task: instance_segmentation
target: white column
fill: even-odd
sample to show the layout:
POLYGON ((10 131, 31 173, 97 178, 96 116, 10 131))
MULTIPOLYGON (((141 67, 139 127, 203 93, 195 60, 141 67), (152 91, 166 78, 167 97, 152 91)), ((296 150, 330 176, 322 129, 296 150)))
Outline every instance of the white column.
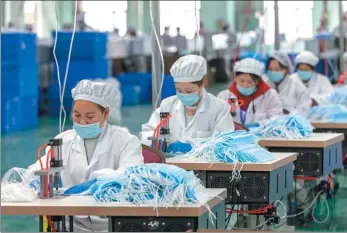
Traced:
POLYGON ((24 26, 24 1, 9 1, 5 1, 6 3, 8 2, 9 8, 5 9, 6 12, 9 12, 8 18, 6 15, 8 14, 5 14, 6 17, 8 21, 6 22, 12 22, 15 26, 17 28, 23 28, 24 26))
POLYGON ((141 1, 136 1, 137 9, 136 20, 137 24, 136 26, 137 32, 142 32, 143 34, 144 30, 144 1, 140 0, 141 1))
POLYGON ((0 1, 0 19, 1 23, 0 27, 5 27, 6 23, 6 9, 5 11, 7 1, 0 1))
POLYGON ((59 21, 61 20, 59 15, 60 10, 59 7, 59 2, 51 1, 41 1, 39 7, 38 20, 37 24, 40 29, 38 31, 38 35, 43 38, 47 39, 52 37, 51 34, 52 30, 55 30, 56 24, 56 6, 58 7, 57 12, 59 21))

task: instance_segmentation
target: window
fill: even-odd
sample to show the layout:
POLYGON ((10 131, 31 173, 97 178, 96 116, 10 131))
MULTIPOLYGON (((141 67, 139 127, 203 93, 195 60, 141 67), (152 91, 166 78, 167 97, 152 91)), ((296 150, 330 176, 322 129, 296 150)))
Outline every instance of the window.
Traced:
MULTIPOLYGON (((279 13, 279 33, 285 35, 286 41, 290 42, 300 38, 312 38, 313 34, 312 10, 313 6, 313 1, 278 1, 279 13)), ((264 1, 265 17, 264 29, 265 31, 265 44, 274 44, 274 1, 264 1)))
POLYGON ((29 24, 34 25, 35 23, 36 14, 36 10, 37 4, 40 2, 36 1, 25 1, 24 4, 24 22, 25 24, 29 24))
POLYGON ((161 34, 165 33, 164 32, 164 27, 170 26, 170 33, 171 37, 176 35, 176 28, 180 27, 182 36, 183 34, 189 39, 193 39, 200 22, 200 15, 201 1, 160 1, 160 20, 161 34), (196 8, 196 14, 194 13, 196 8))
POLYGON ((127 9, 128 5, 127 1, 82 1, 82 8, 85 13, 85 20, 86 24, 96 30, 105 31, 113 31, 114 28, 119 28, 119 35, 125 35, 127 28, 127 9))

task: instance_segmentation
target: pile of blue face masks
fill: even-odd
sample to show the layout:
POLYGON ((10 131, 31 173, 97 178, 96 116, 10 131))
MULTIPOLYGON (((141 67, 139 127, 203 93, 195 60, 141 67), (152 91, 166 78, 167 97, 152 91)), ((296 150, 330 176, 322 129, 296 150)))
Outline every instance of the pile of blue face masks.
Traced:
POLYGON ((203 204, 207 202, 209 197, 206 193, 206 188, 202 185, 200 180, 192 173, 172 165, 162 164, 144 164, 119 170, 119 175, 99 177, 88 182, 71 187, 64 192, 65 195, 93 195, 94 199, 99 202, 116 202, 128 204, 130 203, 137 204, 153 204, 153 206, 168 206, 196 203, 203 204))
POLYGON ((347 87, 345 86, 341 87, 339 87, 335 88, 335 89, 331 96, 330 95, 330 100, 332 104, 337 105, 341 105, 347 107, 347 87))
POLYGON ((306 138, 312 135, 313 129, 310 121, 303 117, 297 114, 292 114, 290 115, 283 116, 276 118, 272 119, 265 125, 260 127, 252 132, 258 137, 267 138, 278 138, 295 139, 306 138))
POLYGON ((308 119, 312 121, 313 122, 323 122, 336 123, 343 122, 341 123, 347 122, 347 108, 342 106, 343 105, 323 105, 321 106, 316 106, 310 109, 308 113, 308 119))
POLYGON ((246 131, 234 131, 232 132, 218 133, 208 140, 204 141, 200 145, 196 145, 192 151, 188 153, 185 157, 190 158, 198 159, 202 161, 214 162, 235 163, 260 163, 270 161, 275 159, 274 155, 258 145, 256 137, 250 133, 246 131))

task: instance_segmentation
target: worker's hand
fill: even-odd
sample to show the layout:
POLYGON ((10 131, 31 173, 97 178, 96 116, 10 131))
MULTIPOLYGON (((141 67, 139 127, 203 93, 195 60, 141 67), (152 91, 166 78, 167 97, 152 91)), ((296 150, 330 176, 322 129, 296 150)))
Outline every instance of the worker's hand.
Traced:
POLYGON ((189 153, 187 152, 191 151, 192 147, 190 143, 186 143, 178 141, 177 141, 175 142, 170 144, 167 150, 168 153, 189 153))

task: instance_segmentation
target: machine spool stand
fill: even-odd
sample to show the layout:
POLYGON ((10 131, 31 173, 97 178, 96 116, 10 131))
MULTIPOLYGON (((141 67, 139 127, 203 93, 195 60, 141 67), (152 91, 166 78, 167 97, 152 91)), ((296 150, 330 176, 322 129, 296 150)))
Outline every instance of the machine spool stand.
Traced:
MULTIPOLYGON (((62 139, 51 139, 47 145, 51 148, 54 157, 51 157, 49 170, 40 170, 35 172, 34 174, 40 177, 40 186, 39 199, 45 199, 45 187, 46 181, 48 178, 48 188, 49 194, 48 198, 54 198, 54 186, 57 191, 60 185, 59 184, 60 172, 64 169, 62 155, 62 146, 63 142, 62 139)), ((65 216, 52 216, 52 220, 54 228, 58 232, 64 232, 66 227, 65 220, 65 216)), ((39 223, 40 227, 40 231, 43 230, 43 218, 44 217, 40 216, 39 223)))
POLYGON ((152 147, 155 148, 156 148, 156 144, 158 145, 158 149, 166 154, 168 146, 168 142, 167 139, 170 134, 169 121, 168 116, 171 114, 168 112, 161 112, 160 115, 160 119, 161 123, 164 119, 166 119, 166 123, 160 128, 160 132, 158 136, 159 137, 149 137, 148 139, 152 141, 152 147))
POLYGON ((230 112, 233 117, 237 116, 236 115, 236 113, 237 103, 238 103, 236 98, 231 97, 228 101, 230 106, 230 112))

